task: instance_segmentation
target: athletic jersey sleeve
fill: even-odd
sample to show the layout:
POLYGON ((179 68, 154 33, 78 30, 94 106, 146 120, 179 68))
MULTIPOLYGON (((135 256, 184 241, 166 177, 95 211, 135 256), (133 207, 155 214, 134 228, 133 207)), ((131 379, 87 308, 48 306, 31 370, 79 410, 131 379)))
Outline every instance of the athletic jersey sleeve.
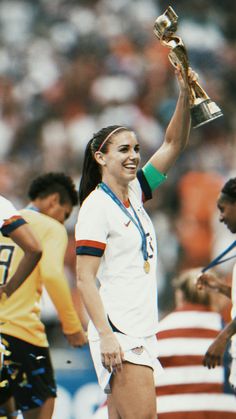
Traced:
POLYGON ((75 310, 66 276, 64 270, 64 260, 67 244, 67 234, 65 228, 60 223, 55 223, 48 231, 43 241, 43 255, 40 261, 40 273, 45 287, 51 299, 54 304, 61 322, 63 331, 66 334, 74 334, 82 329, 81 323, 75 310))
POLYGON ((5 236, 7 236, 17 228, 26 223, 24 219, 21 215, 19 211, 17 211, 10 201, 5 198, 1 196, 0 197, 0 227, 1 233, 5 236))
POLYGON ((89 255, 98 257, 102 257, 104 253, 106 247, 108 231, 108 226, 106 218, 106 212, 104 206, 104 196, 102 199, 103 192, 96 190, 85 200, 79 212, 78 218, 75 230, 76 248, 76 255, 89 255))

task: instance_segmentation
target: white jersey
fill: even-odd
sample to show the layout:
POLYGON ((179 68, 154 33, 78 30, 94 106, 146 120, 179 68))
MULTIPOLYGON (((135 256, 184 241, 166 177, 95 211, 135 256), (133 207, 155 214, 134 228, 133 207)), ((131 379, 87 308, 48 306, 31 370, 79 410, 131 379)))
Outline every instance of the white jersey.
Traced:
MULTIPOLYGON (((158 315, 157 302, 156 260, 157 250, 154 228, 149 217, 143 207, 142 198, 143 191, 137 178, 129 184, 129 199, 145 231, 147 239, 148 260, 150 264, 149 274, 144 272, 144 259, 142 251, 142 242, 140 232, 131 220, 113 200, 100 187, 93 191, 85 200, 80 210, 76 227, 76 252, 80 255, 87 254, 101 257, 101 263, 97 275, 100 285, 100 293, 106 313, 113 324, 119 331, 134 337, 145 337, 155 334, 157 330, 158 315)), ((95 329, 90 327, 90 331, 96 335, 95 329)), ((130 207, 128 211, 133 215, 130 207)))
POLYGON ((16 228, 23 224, 25 224, 25 222, 22 217, 18 210, 16 210, 12 203, 8 200, 2 196, 0 194, 0 228, 3 234, 6 235, 12 231, 16 228))

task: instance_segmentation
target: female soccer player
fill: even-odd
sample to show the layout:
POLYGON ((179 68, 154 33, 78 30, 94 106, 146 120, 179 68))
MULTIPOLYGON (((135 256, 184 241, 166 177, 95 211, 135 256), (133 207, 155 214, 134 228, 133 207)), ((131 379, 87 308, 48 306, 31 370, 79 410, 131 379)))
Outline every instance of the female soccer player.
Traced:
POLYGON ((143 202, 151 198, 153 190, 165 180, 167 172, 187 143, 190 129, 189 94, 189 85, 196 76, 191 70, 187 81, 182 75, 181 70, 176 70, 180 91, 176 109, 166 132, 164 142, 142 169, 138 170, 140 159, 140 147, 134 131, 124 126, 111 126, 102 129, 92 137, 86 148, 80 188, 80 200, 81 206, 76 227, 77 275, 79 289, 91 320, 88 331, 91 352, 100 385, 109 394, 108 401, 109 417, 113 419, 123 418, 156 419, 156 403, 153 371, 162 370, 157 358, 157 347, 155 334, 157 330, 156 249, 155 233, 151 221, 143 207, 143 202), (96 286, 96 278, 100 283, 100 291, 96 286))

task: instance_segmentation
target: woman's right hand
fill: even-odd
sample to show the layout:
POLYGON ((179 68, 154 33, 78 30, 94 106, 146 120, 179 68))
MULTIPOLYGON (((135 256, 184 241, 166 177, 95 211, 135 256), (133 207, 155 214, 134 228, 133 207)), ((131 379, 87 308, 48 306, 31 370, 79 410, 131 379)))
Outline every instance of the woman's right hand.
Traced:
POLYGON ((124 360, 124 354, 120 345, 114 333, 112 331, 111 333, 100 336, 100 342, 101 358, 103 366, 110 372, 112 372, 121 371, 122 367, 122 363, 124 360))

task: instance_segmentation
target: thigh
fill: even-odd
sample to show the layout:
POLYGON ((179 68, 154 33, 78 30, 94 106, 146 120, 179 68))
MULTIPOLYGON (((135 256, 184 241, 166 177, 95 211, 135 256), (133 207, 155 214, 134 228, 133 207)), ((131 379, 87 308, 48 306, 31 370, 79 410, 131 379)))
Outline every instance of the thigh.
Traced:
POLYGON ((5 357, 2 375, 7 384, 5 391, 0 396, 0 403, 4 403, 7 399, 8 396, 13 395, 16 403, 16 408, 22 411, 22 412, 41 407, 47 399, 56 397, 56 386, 49 352, 49 348, 35 346, 19 339, 10 336, 4 335, 4 339, 7 343, 7 348, 11 354, 7 357, 5 357))
POLYGON ((54 408, 55 400, 54 398, 50 398, 46 400, 41 407, 32 409, 27 411, 23 412, 23 418, 26 419, 51 419, 52 417, 54 408))
POLYGON ((122 419, 154 419, 157 417, 156 408, 156 399, 153 372, 152 368, 142 365, 132 364, 128 362, 124 362, 122 371, 113 375, 111 379, 112 401, 122 419))
POLYGON ((10 397, 5 403, 1 404, 0 409, 0 417, 8 418, 8 417, 12 419, 18 417, 18 413, 15 405, 15 401, 13 397, 10 397))

